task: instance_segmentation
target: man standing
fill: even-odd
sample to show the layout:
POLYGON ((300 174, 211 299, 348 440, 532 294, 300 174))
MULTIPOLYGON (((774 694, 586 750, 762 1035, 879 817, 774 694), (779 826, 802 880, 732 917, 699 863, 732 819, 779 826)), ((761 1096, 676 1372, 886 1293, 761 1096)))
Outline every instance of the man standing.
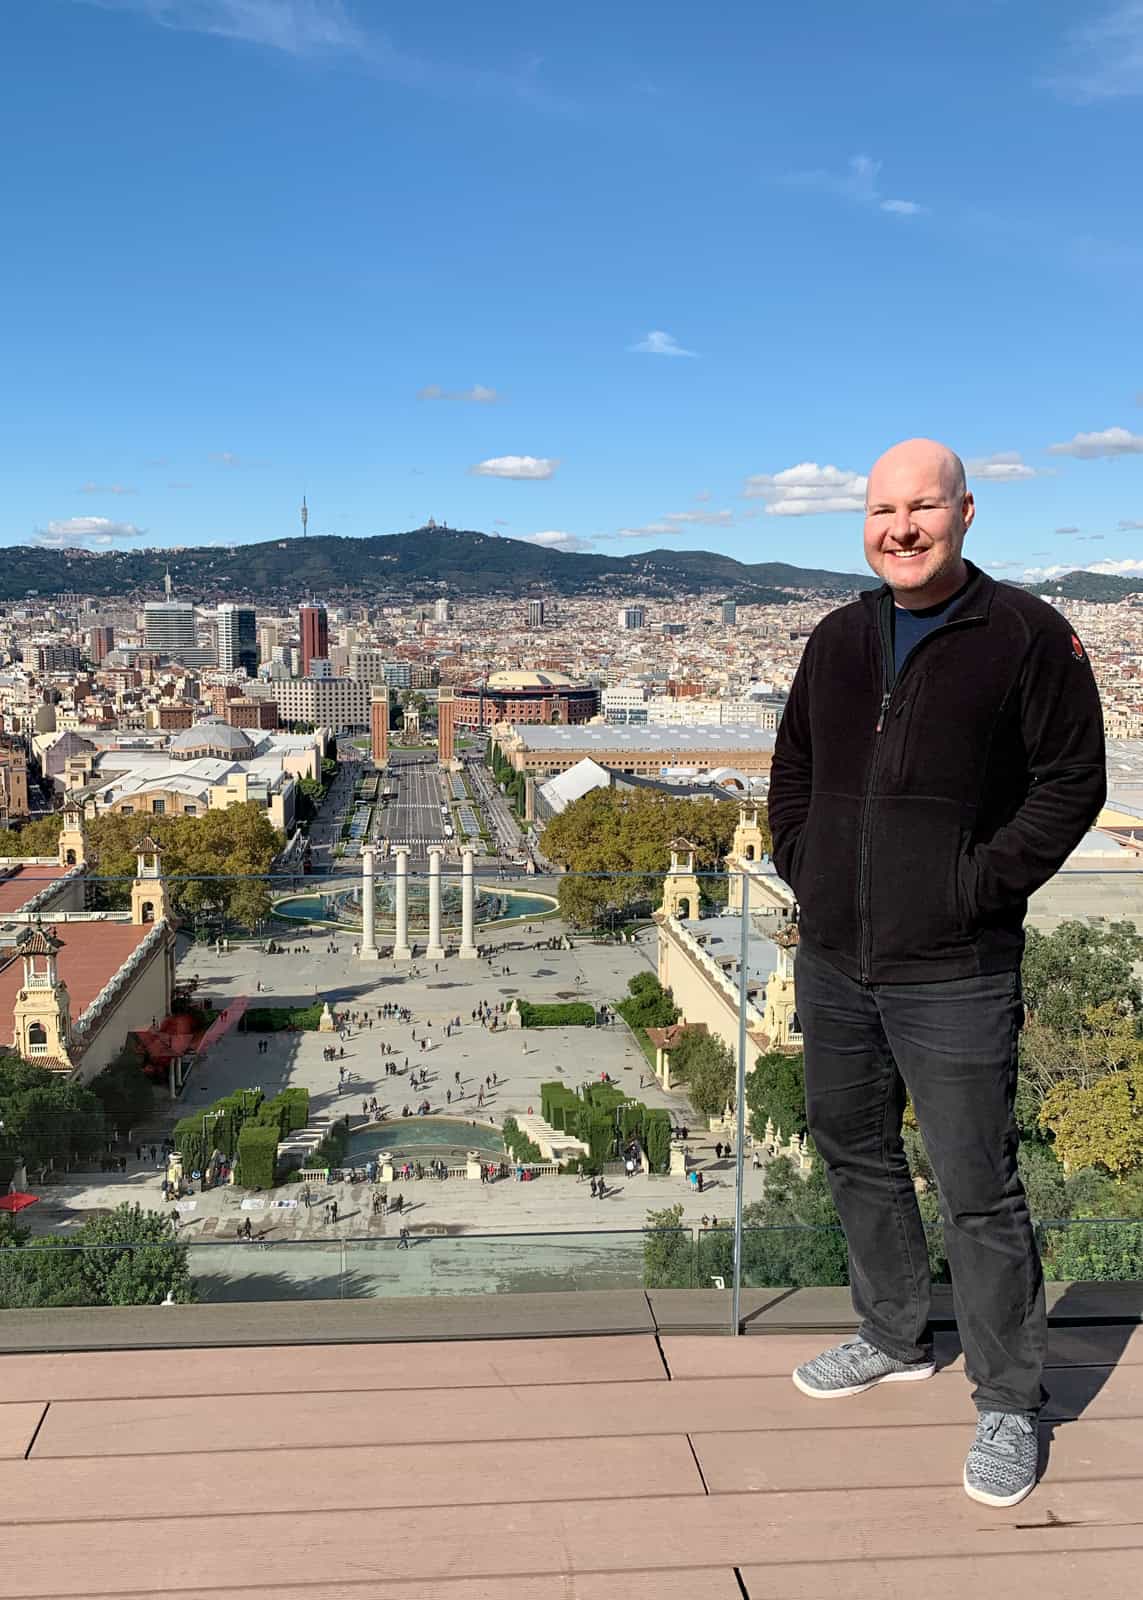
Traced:
POLYGON ((1035 1486, 1046 1323, 1042 1273, 1018 1170, 1014 1102, 1022 1008, 1020 970, 1028 896, 1054 874, 1099 814, 1106 792, 1102 711, 1086 651, 1062 615, 1023 590, 996 583, 960 553, 975 510, 960 458, 931 440, 897 444, 876 462, 867 484, 865 559, 886 584, 824 618, 807 644, 777 736, 769 801, 775 866, 797 896, 801 937, 795 972, 797 1013, 804 1038, 807 1119, 846 1233, 859 1337, 796 1369, 793 1382, 808 1396, 835 1399, 883 1382, 923 1379, 933 1374, 928 1256, 900 1132, 908 1094, 937 1177, 957 1318, 979 1422, 963 1473, 966 1493, 986 1505, 1013 1506, 1035 1486))

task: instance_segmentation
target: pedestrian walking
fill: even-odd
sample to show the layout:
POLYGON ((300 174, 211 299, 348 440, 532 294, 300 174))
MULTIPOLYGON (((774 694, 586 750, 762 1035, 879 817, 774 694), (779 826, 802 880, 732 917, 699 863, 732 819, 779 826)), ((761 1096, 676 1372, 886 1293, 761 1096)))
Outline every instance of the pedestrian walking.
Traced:
POLYGON ((961 1340, 979 1416, 962 1479, 968 1496, 989 1506, 1013 1506, 1035 1487, 1046 1326, 1042 1271, 1017 1162, 1013 1123, 1018 1037, 1023 1018, 1020 971, 1028 897, 1058 870, 1098 815, 1106 795, 1104 736, 1098 692, 1084 646, 1055 606, 996 580, 962 557, 963 542, 976 512, 960 458, 931 440, 909 440, 882 455, 867 480, 864 555, 885 586, 827 615, 807 643, 778 732, 769 798, 775 868, 800 903, 795 1005, 803 1033, 807 1120, 846 1233, 859 1336, 796 1369, 795 1385, 816 1398, 850 1394, 887 1380, 928 1378, 934 1371, 927 1244, 900 1136, 908 1094, 938 1181, 961 1340))

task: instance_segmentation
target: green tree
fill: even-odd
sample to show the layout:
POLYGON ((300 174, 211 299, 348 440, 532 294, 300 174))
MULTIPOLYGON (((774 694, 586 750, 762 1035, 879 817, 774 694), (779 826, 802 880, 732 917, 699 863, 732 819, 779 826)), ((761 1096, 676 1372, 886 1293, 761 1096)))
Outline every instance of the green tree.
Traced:
POLYGON ((669 991, 663 988, 653 973, 643 972, 632 977, 628 983, 628 997, 619 1003, 616 1008, 632 1028, 638 1030, 653 1027, 668 1027, 678 1020, 679 1012, 669 991))
POLYGON ((691 1229, 682 1223, 683 1205, 678 1203, 665 1209, 648 1211, 644 1238, 644 1283, 646 1288, 690 1288, 694 1286, 694 1239, 691 1229))
POLYGON ((22 1159, 30 1169, 53 1164, 62 1165, 89 1158, 102 1148, 106 1136, 102 1103, 88 1088, 68 1079, 46 1072, 42 1066, 27 1062, 9 1052, 0 1054, 0 1120, 4 1125, 0 1135, 0 1164, 3 1176, 11 1173, 17 1161, 22 1159))
POLYGON ((716 1035, 689 1030, 680 1037, 671 1054, 671 1070, 686 1086, 689 1100, 699 1114, 708 1117, 720 1115, 728 1103, 733 1108, 736 1098, 736 1065, 734 1055, 716 1035))
POLYGON ((1111 1072, 1087 1089, 1072 1083, 1058 1083, 1045 1098, 1040 1116, 1041 1125, 1054 1134, 1056 1151, 1066 1168, 1098 1167, 1118 1176, 1143 1167, 1143 1068, 1111 1072))
POLYGON ((807 1130, 803 1054, 799 1052, 772 1051, 758 1057, 746 1080, 746 1102, 750 1120, 750 1132, 757 1141, 763 1139, 768 1120, 787 1139, 805 1134, 807 1130))
POLYGON ((1133 967, 1143 953, 1143 942, 1132 923, 1123 920, 1099 929, 1078 921, 1067 921, 1048 934, 1029 928, 1022 968, 1024 1001, 1029 1020, 1035 1019, 1062 1036, 1077 1036, 1084 1031, 1086 1013, 1110 1002, 1123 1015, 1137 1016, 1143 1009, 1143 993, 1133 967))
MULTIPOLYGON (((545 853, 572 874, 597 874, 589 882, 568 877, 560 883, 560 911, 578 926, 591 925, 647 901, 657 902, 670 860, 670 839, 684 835, 696 845, 696 871, 707 874, 720 872, 738 820, 735 807, 713 800, 691 801, 647 790, 631 792, 598 788, 581 797, 547 825, 544 836, 545 853)), ((701 878, 704 896, 712 900, 725 899, 725 877, 701 878)))
POLYGON ((118 1058, 92 1081, 89 1089, 102 1105, 106 1127, 112 1131, 118 1130, 123 1135, 146 1119, 154 1104, 155 1087, 144 1071, 145 1054, 132 1037, 128 1041, 118 1058))
POLYGON ((140 1206, 123 1204, 107 1215, 90 1219, 79 1231, 79 1240, 84 1246, 84 1275, 99 1305, 143 1305, 160 1303, 170 1292, 178 1304, 194 1300, 185 1247, 179 1245, 169 1217, 144 1211, 140 1206))

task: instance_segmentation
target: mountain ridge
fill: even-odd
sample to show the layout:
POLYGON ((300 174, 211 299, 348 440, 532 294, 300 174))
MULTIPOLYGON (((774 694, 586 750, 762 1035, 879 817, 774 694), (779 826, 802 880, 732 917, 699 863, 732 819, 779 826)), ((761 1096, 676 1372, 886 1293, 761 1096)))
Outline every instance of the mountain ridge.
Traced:
POLYGON ((436 598, 444 591, 455 597, 554 595, 621 598, 716 593, 748 603, 794 599, 792 591, 844 595, 879 583, 874 576, 801 568, 782 562, 746 564, 714 551, 658 549, 622 557, 563 551, 475 530, 455 530, 429 525, 409 532, 358 537, 330 535, 268 540, 254 544, 100 551, 27 545, 7 547, 0 569, 0 601, 71 592, 94 596, 141 597, 161 594, 164 574, 169 564, 177 595, 205 604, 220 598, 266 600, 311 591, 323 597, 384 594, 411 600, 436 598))

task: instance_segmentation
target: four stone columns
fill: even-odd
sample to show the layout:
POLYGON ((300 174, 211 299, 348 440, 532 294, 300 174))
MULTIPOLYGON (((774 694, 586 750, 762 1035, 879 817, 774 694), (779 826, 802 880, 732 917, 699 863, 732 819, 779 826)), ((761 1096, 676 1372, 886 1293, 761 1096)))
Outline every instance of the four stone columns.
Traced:
POLYGON ((410 960, 412 955, 408 937, 408 867, 409 851, 405 848, 399 848, 396 852, 396 917, 395 940, 393 955, 395 960, 402 961, 410 960))
POLYGON ((445 954, 441 940, 441 851, 433 848, 430 852, 429 893, 429 925, 428 944, 425 954, 427 959, 437 961, 444 959, 445 954))
POLYGON ((475 959, 478 955, 474 934, 474 856, 471 848, 463 852, 462 907, 462 931, 459 955, 460 959, 475 959))
POLYGON ((361 960, 378 960, 378 951, 375 940, 375 908, 374 891, 375 851, 370 847, 364 847, 363 852, 362 901, 362 933, 360 956, 361 960))

